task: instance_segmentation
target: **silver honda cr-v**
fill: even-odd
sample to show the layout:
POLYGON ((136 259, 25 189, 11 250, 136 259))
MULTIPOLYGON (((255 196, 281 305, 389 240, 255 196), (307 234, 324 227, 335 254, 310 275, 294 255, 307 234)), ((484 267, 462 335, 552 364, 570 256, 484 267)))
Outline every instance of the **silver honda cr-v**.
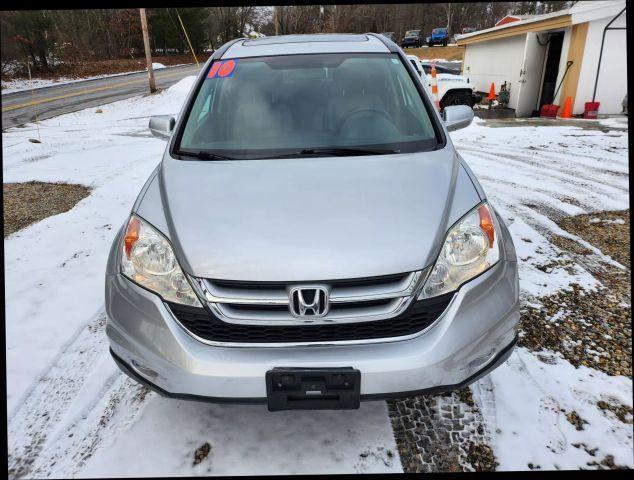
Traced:
POLYGON ((400 48, 383 36, 334 34, 238 39, 217 50, 200 73, 177 119, 164 116, 150 118, 151 133, 169 140, 163 158, 146 183, 111 248, 106 275, 107 332, 113 357, 124 372, 164 395, 217 402, 266 403, 269 409, 357 408, 365 400, 441 392, 465 386, 498 366, 509 356, 516 341, 519 313, 516 253, 508 231, 472 173, 453 147, 447 132, 470 124, 474 113, 466 106, 445 107, 442 117, 436 113, 420 79, 400 48))

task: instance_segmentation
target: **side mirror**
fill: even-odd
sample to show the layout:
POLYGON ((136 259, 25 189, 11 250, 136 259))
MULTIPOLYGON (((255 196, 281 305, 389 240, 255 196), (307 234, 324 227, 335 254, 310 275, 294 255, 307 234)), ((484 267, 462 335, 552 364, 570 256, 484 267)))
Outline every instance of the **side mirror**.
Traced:
POLYGON ((467 105, 454 105, 445 107, 443 111, 443 121, 448 131, 455 131, 466 127, 470 125, 474 117, 474 113, 471 107, 467 105))
POLYGON ((170 137, 175 125, 175 118, 169 115, 160 115, 156 116, 152 116, 149 121, 149 128, 153 136, 166 140, 170 137))

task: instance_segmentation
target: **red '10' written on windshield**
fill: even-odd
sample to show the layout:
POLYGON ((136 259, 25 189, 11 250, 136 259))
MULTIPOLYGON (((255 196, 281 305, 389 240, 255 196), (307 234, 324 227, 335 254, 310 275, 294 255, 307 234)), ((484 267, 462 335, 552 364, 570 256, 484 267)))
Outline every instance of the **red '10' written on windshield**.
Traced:
POLYGON ((235 71, 237 64, 237 60, 228 60, 224 61, 217 61, 213 63, 206 78, 223 78, 232 77, 235 71))

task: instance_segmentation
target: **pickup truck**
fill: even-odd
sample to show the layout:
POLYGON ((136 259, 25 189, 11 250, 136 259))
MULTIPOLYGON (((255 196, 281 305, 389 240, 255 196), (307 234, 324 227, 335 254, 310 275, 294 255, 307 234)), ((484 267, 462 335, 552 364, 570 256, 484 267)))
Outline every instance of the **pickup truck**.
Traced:
POLYGON ((436 28, 433 29, 430 37, 427 37, 427 42, 428 46, 440 45, 447 46, 449 36, 447 28, 436 28))
MULTIPOLYGON (((450 105, 467 105, 471 108, 475 104, 480 102, 482 97, 475 93, 475 85, 470 82, 469 78, 462 75, 440 72, 451 70, 439 66, 437 68, 438 96, 441 110, 450 105)), ((431 96, 431 63, 422 61, 414 55, 407 55, 408 59, 419 74, 426 88, 431 96)))

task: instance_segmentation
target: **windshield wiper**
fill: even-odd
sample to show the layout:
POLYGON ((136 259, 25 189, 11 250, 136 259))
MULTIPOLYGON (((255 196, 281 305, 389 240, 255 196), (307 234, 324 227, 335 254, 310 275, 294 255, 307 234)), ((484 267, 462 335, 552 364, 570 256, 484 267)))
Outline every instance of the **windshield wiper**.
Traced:
POLYGON ((287 154, 278 155, 270 158, 279 158, 298 157, 312 155, 321 156, 319 155, 332 156, 352 156, 375 155, 391 154, 400 152, 399 150, 387 149, 374 149, 350 147, 333 147, 335 148, 327 147, 321 148, 311 148, 303 149, 299 151, 287 154))
POLYGON ((193 152, 180 150, 173 153, 177 154, 175 155, 192 157, 205 160, 234 160, 235 158, 219 154, 209 152, 205 151, 201 151, 193 152))

